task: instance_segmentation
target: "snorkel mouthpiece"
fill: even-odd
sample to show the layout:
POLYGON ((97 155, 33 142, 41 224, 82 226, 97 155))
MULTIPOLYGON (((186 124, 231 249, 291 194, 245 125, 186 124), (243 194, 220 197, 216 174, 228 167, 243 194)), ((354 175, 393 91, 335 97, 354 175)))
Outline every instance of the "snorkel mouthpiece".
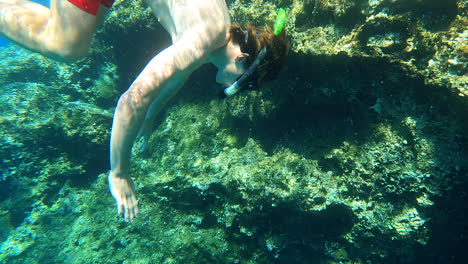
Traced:
POLYGON ((231 96, 238 92, 243 86, 243 85, 247 80, 253 73, 263 59, 265 58, 266 54, 266 47, 264 47, 260 52, 256 59, 255 60, 246 72, 236 81, 230 86, 225 89, 224 90, 224 94, 227 96, 231 96))
POLYGON ((238 85, 238 81, 235 82, 230 86, 226 88, 225 87, 224 94, 229 97, 230 96, 234 95, 236 93, 240 90, 241 86, 238 85))
POLYGON ((282 8, 281 7, 278 11, 278 12, 274 25, 274 35, 279 35, 283 29, 286 18, 286 11, 282 8))

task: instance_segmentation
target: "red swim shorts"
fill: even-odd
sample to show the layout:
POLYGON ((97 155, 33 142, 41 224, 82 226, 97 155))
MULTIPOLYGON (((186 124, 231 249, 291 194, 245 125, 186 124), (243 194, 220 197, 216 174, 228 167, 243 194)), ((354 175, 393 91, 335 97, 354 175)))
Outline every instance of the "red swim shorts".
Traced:
POLYGON ((88 13, 96 16, 99 8, 100 3, 101 4, 109 8, 111 7, 115 0, 67 0, 71 3, 82 10, 88 13))

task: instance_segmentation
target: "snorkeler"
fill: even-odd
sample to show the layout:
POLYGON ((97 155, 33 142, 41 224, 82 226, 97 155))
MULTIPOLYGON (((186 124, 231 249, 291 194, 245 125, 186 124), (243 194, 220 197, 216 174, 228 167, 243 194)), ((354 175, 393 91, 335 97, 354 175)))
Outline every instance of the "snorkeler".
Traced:
MULTIPOLYGON (((275 24, 275 29, 247 26, 246 30, 237 25, 232 26, 225 0, 146 0, 156 17, 171 36, 172 44, 154 57, 150 61, 125 93, 121 95, 115 111, 112 129, 110 151, 111 170, 108 177, 110 190, 117 203, 118 212, 126 221, 130 221, 138 215, 138 205, 132 180, 128 172, 132 146, 138 135, 148 138, 151 123, 157 114, 182 86, 194 70, 207 63, 213 63, 218 69, 216 81, 227 88, 224 92, 226 96, 230 96, 246 86, 258 86, 265 81, 273 78, 279 71, 288 52, 288 44, 284 30, 275 24)), ((102 20, 102 16, 107 12, 107 8, 100 6, 96 12, 90 13, 82 8, 74 12, 67 9, 73 16, 80 11, 85 15, 96 15, 93 25, 85 30, 85 37, 93 37, 91 32, 102 20)), ((27 46, 35 41, 25 41, 28 35, 22 35, 16 41, 53 58, 61 52, 54 53, 35 47, 27 46)), ((32 4, 28 1, 0 0, 0 15, 5 16, 4 2, 22 3, 26 6, 32 4)), ((18 21, 15 25, 7 26, 1 21, 0 29, 6 36, 6 28, 13 32, 20 24, 27 25, 18 21)), ((67 0, 51 2, 56 5, 69 6, 67 0)), ((71 2, 97 2, 90 0, 75 0, 71 2)))
POLYGON ((111 171, 109 175, 109 182, 112 194, 117 202, 118 210, 128 222, 138 214, 138 204, 135 197, 133 184, 128 172, 131 149, 134 141, 141 127, 147 127, 156 114, 171 97, 177 92, 193 71, 203 64, 211 62, 219 69, 215 81, 225 86, 230 86, 245 73, 253 77, 252 82, 259 86, 265 80, 273 78, 279 71, 287 52, 288 46, 284 31, 275 35, 270 28, 257 29, 251 26, 244 30, 239 25, 231 25, 229 14, 224 0, 172 1, 147 1, 160 22, 169 33, 173 41, 172 45, 157 55, 151 60, 126 92, 120 98, 115 112, 111 140, 111 171))

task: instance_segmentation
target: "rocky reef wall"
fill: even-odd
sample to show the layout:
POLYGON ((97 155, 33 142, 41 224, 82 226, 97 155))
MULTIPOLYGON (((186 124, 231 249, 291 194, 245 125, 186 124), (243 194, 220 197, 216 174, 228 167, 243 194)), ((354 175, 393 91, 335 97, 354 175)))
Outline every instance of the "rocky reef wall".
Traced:
POLYGON ((118 1, 95 39, 91 53, 86 59, 71 65, 56 63, 15 47, 0 52, 1 115, 0 184, 0 262, 11 263, 277 263, 463 263, 466 258, 468 173, 467 150, 468 79, 467 72, 468 4, 464 1, 429 1, 377 0, 361 1, 325 0, 283 1, 236 0, 227 2, 234 22, 272 25, 278 6, 288 11, 287 31, 292 45, 288 61, 279 77, 258 90, 250 91, 222 100, 217 97, 220 87, 214 83, 215 67, 207 66, 197 70, 159 119, 146 153, 138 153, 140 142, 136 142, 131 172, 137 183, 137 193, 141 206, 140 216, 130 224, 117 219, 106 181, 109 132, 113 109, 118 98, 150 58, 170 43, 168 36, 141 1, 118 1))

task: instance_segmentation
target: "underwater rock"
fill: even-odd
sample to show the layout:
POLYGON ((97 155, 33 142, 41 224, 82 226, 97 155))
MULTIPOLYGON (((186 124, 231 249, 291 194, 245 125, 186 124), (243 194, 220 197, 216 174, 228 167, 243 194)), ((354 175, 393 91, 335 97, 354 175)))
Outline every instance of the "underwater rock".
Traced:
POLYGON ((274 19, 277 6, 285 8, 289 12, 286 28, 291 40, 291 48, 293 52, 306 54, 334 56, 340 54, 345 54, 356 59, 361 58, 376 58, 383 59, 388 63, 397 63, 409 75, 424 79, 427 84, 435 85, 448 89, 448 93, 454 93, 464 97, 468 95, 468 64, 467 44, 468 40, 467 22, 468 5, 465 1, 457 0, 443 1, 371 1, 325 1, 321 0, 267 1, 252 1, 235 0, 229 1, 231 13, 235 21, 243 22, 254 21, 260 25, 265 24, 271 25, 274 19))
POLYGON ((135 146, 131 170, 136 182, 141 215, 129 224, 119 221, 106 183, 109 127, 118 94, 124 91, 149 58, 171 42, 142 1, 116 1, 113 10, 94 40, 91 55, 77 64, 67 65, 54 63, 39 56, 13 48, 0 51, 1 127, 0 231, 1 244, 0 263, 43 263, 53 261, 59 263, 178 263, 410 263, 419 262, 462 263, 465 259, 467 197, 465 193, 468 186, 467 139, 467 1, 309 0, 283 1, 227 0, 233 21, 241 23, 252 21, 259 25, 273 25, 277 7, 283 7, 289 12, 286 26, 291 44, 291 53, 280 77, 258 90, 244 92, 224 100, 218 100, 213 68, 205 67, 197 71, 161 117, 149 143, 149 153, 138 154, 139 141, 135 146))

